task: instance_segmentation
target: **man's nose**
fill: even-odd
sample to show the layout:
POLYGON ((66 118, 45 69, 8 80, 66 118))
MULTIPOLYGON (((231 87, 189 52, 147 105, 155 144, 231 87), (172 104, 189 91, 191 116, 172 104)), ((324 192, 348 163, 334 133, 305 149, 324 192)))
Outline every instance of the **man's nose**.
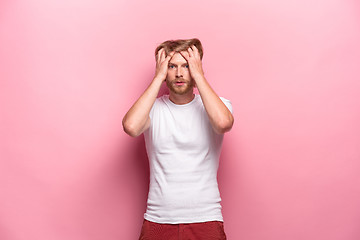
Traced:
POLYGON ((183 77, 182 73, 181 68, 177 68, 176 73, 176 77, 183 77))

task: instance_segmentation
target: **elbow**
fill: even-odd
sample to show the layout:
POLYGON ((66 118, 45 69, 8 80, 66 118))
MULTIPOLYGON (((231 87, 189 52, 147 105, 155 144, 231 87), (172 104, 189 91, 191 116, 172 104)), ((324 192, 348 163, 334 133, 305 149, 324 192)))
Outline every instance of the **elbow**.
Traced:
POLYGON ((223 134, 231 130, 234 122, 234 119, 232 115, 231 115, 227 118, 222 120, 218 123, 216 128, 215 131, 219 134, 223 134))
POLYGON ((123 119, 122 123, 124 132, 128 134, 128 135, 132 137, 136 137, 140 135, 140 133, 136 130, 134 126, 129 123, 125 120, 123 119))

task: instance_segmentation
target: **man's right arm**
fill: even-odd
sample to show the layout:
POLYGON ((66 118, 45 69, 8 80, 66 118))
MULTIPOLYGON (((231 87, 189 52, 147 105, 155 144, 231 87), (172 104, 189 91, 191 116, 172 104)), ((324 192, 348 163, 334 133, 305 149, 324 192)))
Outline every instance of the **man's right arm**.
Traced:
POLYGON ((164 80, 159 78, 155 77, 151 83, 145 91, 133 105, 126 114, 123 119, 122 122, 124 130, 127 134, 133 137, 137 137, 150 127, 150 119, 149 114, 152 107, 155 101, 161 86, 164 80))
POLYGON ((156 56, 156 66, 155 77, 151 83, 145 91, 133 105, 126 114, 123 119, 122 122, 124 130, 127 134, 133 137, 137 137, 150 127, 150 119, 149 114, 158 94, 162 84, 166 78, 167 74, 168 67, 168 63, 174 54, 176 52, 172 52, 167 56, 165 57, 166 54, 163 48, 158 51, 158 53, 156 56))

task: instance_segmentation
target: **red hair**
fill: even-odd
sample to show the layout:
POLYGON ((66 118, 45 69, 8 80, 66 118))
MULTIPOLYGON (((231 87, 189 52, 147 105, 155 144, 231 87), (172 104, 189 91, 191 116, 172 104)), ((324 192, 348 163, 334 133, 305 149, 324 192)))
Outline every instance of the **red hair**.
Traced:
POLYGON ((172 40, 168 40, 162 43, 156 48, 155 53, 155 59, 157 59, 157 55, 159 50, 162 48, 164 48, 166 55, 166 56, 171 53, 169 52, 176 51, 174 52, 186 51, 190 46, 195 45, 198 50, 199 51, 201 60, 202 60, 203 56, 203 50, 202 45, 199 39, 195 38, 191 39, 182 39, 172 40))

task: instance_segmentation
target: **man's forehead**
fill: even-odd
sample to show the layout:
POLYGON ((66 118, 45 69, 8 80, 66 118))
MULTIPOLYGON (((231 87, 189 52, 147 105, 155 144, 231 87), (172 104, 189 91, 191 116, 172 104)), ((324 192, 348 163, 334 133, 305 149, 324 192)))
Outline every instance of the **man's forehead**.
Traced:
POLYGON ((186 59, 179 53, 175 53, 171 59, 170 58, 169 64, 182 64, 187 63, 186 59))

